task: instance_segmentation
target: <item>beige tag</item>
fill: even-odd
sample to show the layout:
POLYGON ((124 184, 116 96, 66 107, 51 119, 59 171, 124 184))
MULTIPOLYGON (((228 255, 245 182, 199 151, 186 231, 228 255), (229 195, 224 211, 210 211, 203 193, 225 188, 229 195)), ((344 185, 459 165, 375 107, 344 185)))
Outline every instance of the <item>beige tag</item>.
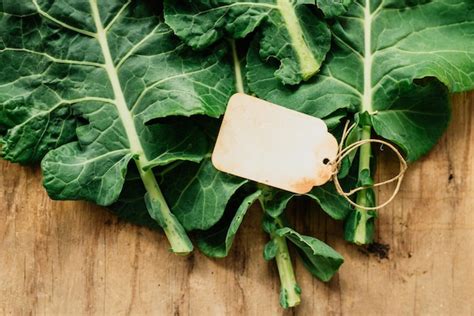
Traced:
POLYGON ((212 156, 212 162, 218 170, 281 189, 300 194, 308 193, 314 186, 324 185, 331 177, 332 169, 328 163, 336 158, 338 150, 338 144, 334 136, 329 133, 323 120, 241 93, 232 96, 229 102, 212 156))

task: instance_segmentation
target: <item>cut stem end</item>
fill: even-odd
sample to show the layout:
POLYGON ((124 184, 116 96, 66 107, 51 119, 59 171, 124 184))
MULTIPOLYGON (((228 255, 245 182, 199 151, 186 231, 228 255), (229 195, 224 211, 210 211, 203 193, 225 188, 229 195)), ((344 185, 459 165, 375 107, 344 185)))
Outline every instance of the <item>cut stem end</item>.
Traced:
POLYGON ((296 280, 292 264, 285 237, 278 236, 276 235, 272 235, 272 239, 273 239, 277 247, 277 253, 275 258, 277 265, 278 270, 281 283, 280 298, 280 303, 282 307, 287 308, 294 307, 300 304, 301 300, 300 295, 301 291, 296 281, 296 280))
POLYGON ((152 170, 143 171, 138 160, 137 165, 143 182, 147 191, 145 198, 147 208, 152 218, 156 220, 163 229, 171 246, 171 251, 179 255, 187 255, 193 251, 193 247, 192 243, 183 227, 176 217, 172 213, 166 202, 164 197, 153 173, 152 170))

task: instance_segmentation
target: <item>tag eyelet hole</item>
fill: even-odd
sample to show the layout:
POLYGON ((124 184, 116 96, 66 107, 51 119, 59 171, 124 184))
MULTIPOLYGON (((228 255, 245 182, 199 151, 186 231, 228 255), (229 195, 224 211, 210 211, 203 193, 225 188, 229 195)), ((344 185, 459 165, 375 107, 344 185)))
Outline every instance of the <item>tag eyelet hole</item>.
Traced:
POLYGON ((328 165, 330 163, 330 159, 326 158, 324 158, 322 162, 323 162, 324 165, 328 165))

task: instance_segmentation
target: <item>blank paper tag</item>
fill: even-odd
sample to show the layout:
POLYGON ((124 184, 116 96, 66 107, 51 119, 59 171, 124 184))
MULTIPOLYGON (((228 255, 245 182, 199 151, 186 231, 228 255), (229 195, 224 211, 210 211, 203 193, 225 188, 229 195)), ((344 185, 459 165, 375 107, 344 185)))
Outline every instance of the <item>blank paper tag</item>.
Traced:
POLYGON ((324 122, 320 119, 288 109, 248 95, 239 93, 232 96, 227 108, 212 157, 212 162, 218 170, 295 193, 302 194, 309 192, 315 186, 324 184, 332 177, 332 167, 327 163, 337 158, 338 144, 334 136, 329 133, 324 122))

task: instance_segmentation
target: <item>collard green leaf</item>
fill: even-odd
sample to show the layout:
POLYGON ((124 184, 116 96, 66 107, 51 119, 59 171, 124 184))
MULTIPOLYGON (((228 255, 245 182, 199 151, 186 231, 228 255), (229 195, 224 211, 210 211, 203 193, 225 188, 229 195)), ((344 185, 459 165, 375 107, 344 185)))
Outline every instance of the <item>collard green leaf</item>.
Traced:
POLYGON ((303 80, 307 80, 317 73, 330 47, 330 34, 327 25, 311 9, 307 4, 315 1, 265 0, 243 1, 228 0, 208 1, 181 0, 177 1, 166 0, 165 5, 165 21, 181 39, 194 48, 202 48, 210 45, 225 35, 235 38, 243 38, 258 28, 261 30, 259 55, 263 60, 276 59, 279 63, 279 67, 274 74, 285 84, 298 84, 303 80))
POLYGON ((170 126, 154 121, 163 117, 201 114, 216 117, 222 114, 233 87, 233 78, 224 47, 201 53, 191 52, 153 12, 143 1, 102 1, 92 0, 72 3, 62 0, 53 2, 38 0, 14 6, 11 0, 1 2, 0 27, 3 31, 0 43, 0 65, 9 65, 0 69, 0 124, 8 129, 2 139, 2 156, 13 161, 29 162, 39 159, 46 153, 42 163, 45 187, 53 199, 85 199, 107 206, 119 199, 130 160, 134 160, 147 192, 149 211, 162 225, 175 252, 187 253, 193 248, 189 240, 169 209, 151 168, 178 160, 200 161, 209 150, 204 134, 192 126, 170 126), (71 114, 85 120, 76 130, 77 142, 68 143, 48 152, 48 150, 72 139, 71 132, 76 126, 71 114))
MULTIPOLYGON (((314 187, 310 192, 304 195, 316 201, 327 214, 336 220, 340 220, 344 219, 351 209, 350 205, 342 196, 338 194, 332 182, 330 182, 322 186, 314 187)), ((265 212, 273 217, 278 217, 283 213, 290 200, 298 195, 293 193, 272 188, 267 187, 263 190, 262 188, 263 194, 260 200, 263 208, 265 212)))
POLYGON ((161 175, 160 183, 172 211, 187 230, 205 230, 210 228, 218 222, 224 213, 227 203, 237 190, 249 180, 235 177, 218 171, 213 166, 210 159, 207 158, 199 164, 191 163, 182 163, 179 167, 166 169, 161 175))
MULTIPOLYGON (((258 55, 257 43, 253 44, 248 56, 247 73, 249 88, 260 97, 291 108, 332 121, 331 116, 339 117, 342 110, 351 118, 354 112, 361 131, 360 140, 373 138, 372 131, 398 145, 405 153, 408 161, 416 160, 432 148, 446 128, 450 116, 448 89, 453 92, 465 91, 474 88, 474 2, 458 0, 446 2, 441 0, 419 1, 359 0, 350 5, 347 13, 334 19, 332 30, 334 45, 320 74, 307 83, 291 89, 282 85, 273 74, 275 67, 261 61, 258 55)), ((360 245, 373 239, 373 213, 360 208, 356 208, 346 222, 345 238, 360 245)), ((359 149, 359 169, 357 174, 363 177, 358 183, 372 183, 368 180, 372 175, 371 145, 367 144, 359 149)), ((364 207, 374 207, 375 197, 372 190, 366 189, 357 193, 356 202, 364 207)), ((350 160, 346 159, 341 177, 346 175, 350 167, 350 160)))
MULTIPOLYGON (((67 108, 57 109, 41 109, 43 105, 36 103, 32 104, 28 110, 18 106, 13 102, 9 103, 11 106, 11 110, 0 110, 0 124, 4 124, 6 130, 0 140, 0 154, 4 159, 25 164, 35 162, 41 160, 48 150, 69 142, 76 138, 75 130, 78 123, 71 110, 67 108)), ((3 107, 7 106, 4 102, 3 107)))
POLYGON ((427 85, 408 91, 393 102, 387 110, 381 111, 371 117, 372 121, 372 125, 377 134, 387 139, 391 140, 405 150, 408 154, 408 160, 414 160, 428 152, 435 144, 447 127, 451 116, 450 102, 446 87, 437 82, 431 82, 427 85))
POLYGON ((359 0, 350 6, 347 13, 335 19, 332 29, 335 46, 320 74, 310 82, 291 90, 281 85, 273 75, 274 68, 260 60, 255 48, 250 52, 248 60, 248 80, 250 88, 260 97, 297 110, 320 117, 325 117, 341 108, 351 112, 369 112, 376 133, 398 144, 406 153, 409 160, 415 160, 428 151, 435 143, 445 129, 449 116, 446 91, 434 82, 416 84, 414 80, 434 77, 454 92, 464 91, 474 88, 474 2, 462 0, 444 1, 440 0, 424 1, 371 1, 359 0))
POLYGON ((277 234, 285 237, 289 240, 296 246, 306 268, 316 277, 325 282, 329 281, 338 270, 344 261, 343 257, 333 249, 324 243, 313 237, 302 235, 290 228, 286 227, 277 230, 277 234))
POLYGON ((317 5, 319 9, 323 12, 325 16, 329 18, 338 16, 346 12, 350 4, 353 3, 353 0, 316 0, 317 5))
POLYGON ((109 204, 116 200, 121 189, 129 160, 133 158, 144 168, 165 164, 178 159, 199 160, 208 151, 196 129, 145 125, 153 119, 173 115, 205 114, 216 117, 222 113, 231 90, 233 80, 229 65, 223 62, 225 52, 221 49, 201 54, 192 52, 176 39, 169 28, 158 20, 142 2, 100 1, 92 0, 86 3, 69 5, 64 1, 57 1, 53 4, 43 1, 34 1, 20 10, 7 1, 3 3, 4 12, 0 16, 3 33, 0 45, 0 64, 9 66, 0 69, 0 123, 9 129, 2 140, 2 152, 4 157, 13 161, 28 162, 39 159, 48 149, 71 140, 76 123, 71 117, 72 113, 84 118, 88 123, 77 128, 78 142, 68 144, 48 153, 43 162, 45 185, 52 197, 63 199, 89 199, 101 204, 109 204), (29 13, 25 15, 14 15, 17 10, 29 13), (199 140, 191 141, 191 136, 199 140))
POLYGON ((351 207, 349 203, 336 191, 335 185, 331 182, 324 185, 313 188, 310 192, 305 195, 308 196, 317 202, 321 206, 322 210, 328 214, 332 218, 337 220, 341 220, 345 218, 350 211, 351 207))
POLYGON ((208 230, 198 232, 197 239, 197 244, 200 250, 207 256, 221 258, 228 255, 236 234, 243 220, 246 213, 249 208, 262 193, 258 191, 248 195, 244 195, 243 201, 239 194, 235 194, 229 202, 227 206, 226 214, 221 219, 221 220, 208 230), (228 209, 233 207, 235 197, 240 204, 235 212, 235 209, 228 209))
POLYGON ((127 173, 123 189, 117 201, 107 208, 120 219, 136 225, 143 226, 153 229, 157 229, 160 227, 156 221, 152 219, 147 209, 144 198, 145 194, 147 193, 140 176, 136 167, 132 165, 127 173))
MULTIPOLYGON (((187 230, 200 230, 199 235, 200 243, 209 249, 209 253, 203 251, 210 256, 219 256, 220 251, 229 251, 233 238, 248 208, 259 195, 260 191, 249 194, 246 189, 237 195, 236 191, 249 181, 217 171, 212 164, 207 158, 199 164, 191 162, 178 161, 155 171, 161 188, 173 213, 187 230), (221 233, 226 233, 227 250, 219 248, 221 233), (233 215, 222 218, 225 212, 233 215), (211 253, 212 248, 217 251, 211 253), (206 235, 212 235, 208 239, 206 235)), ((146 191, 136 170, 133 167, 127 176, 125 185, 118 201, 110 206, 111 211, 115 213, 120 217, 137 224, 154 228, 155 226, 147 216, 144 197, 146 191)))
POLYGON ((339 128, 342 120, 346 117, 346 112, 343 110, 341 110, 334 113, 329 117, 327 117, 323 119, 327 127, 329 132, 332 133, 338 128, 339 128))
POLYGON ((262 191, 262 195, 260 201, 262 207, 266 213, 273 217, 278 217, 283 213, 287 206, 289 202, 296 194, 286 191, 266 186, 261 186, 262 191))

